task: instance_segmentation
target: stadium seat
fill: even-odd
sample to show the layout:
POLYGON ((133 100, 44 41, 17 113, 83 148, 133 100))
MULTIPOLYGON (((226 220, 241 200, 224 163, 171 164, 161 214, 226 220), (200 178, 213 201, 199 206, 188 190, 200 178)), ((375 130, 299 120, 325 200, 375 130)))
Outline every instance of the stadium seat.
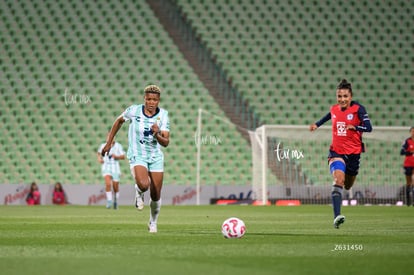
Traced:
MULTIPOLYGON (((139 92, 149 83, 159 82, 166 92, 161 105, 170 111, 173 143, 164 151, 168 162, 166 183, 190 184, 195 181, 195 149, 193 137, 196 124, 197 110, 200 106, 213 114, 221 114, 218 106, 187 64, 146 3, 140 2, 81 2, 60 0, 54 2, 36 3, 37 8, 32 9, 26 2, 8 1, 5 5, 10 13, 0 13, 7 27, 0 38, 1 48, 5 50, 5 59, 0 59, 0 77, 6 76, 7 81, 0 81, 0 91, 5 95, 14 94, 18 97, 2 97, 7 116, 5 128, 10 139, 2 139, 0 151, 7 152, 8 157, 23 152, 24 148, 11 145, 22 133, 15 130, 16 126, 32 124, 32 128, 23 132, 24 142, 42 144, 28 155, 28 162, 34 166, 45 161, 54 168, 38 169, 36 173, 28 175, 20 172, 28 168, 27 164, 9 165, 7 175, 2 181, 6 183, 28 182, 37 178, 51 183, 58 179, 64 182, 84 184, 102 182, 97 166, 95 153, 115 118, 129 105, 142 102, 139 92), (29 121, 20 119, 24 107, 32 115, 29 121), (93 102, 85 105, 79 100, 83 94, 89 96, 93 102), (150 37, 158 39, 156 44, 145 39, 150 37), (66 102, 65 96, 73 96, 72 101, 66 102), (32 31, 19 31, 33 26, 32 31), (189 108, 194 109, 192 113, 184 111, 189 108), (39 151, 46 153, 39 159, 39 151), (63 15, 68 21, 62 19, 57 15, 63 15), (173 158, 182 160, 169 162, 173 158), (61 156, 68 156, 61 162, 61 156), (11 62, 3 63, 8 58, 11 62), (101 14, 102 18, 94 15, 101 14)), ((203 156, 203 160, 214 169, 204 176, 205 184, 219 181, 232 182, 232 175, 225 175, 223 168, 213 163, 217 159, 228 159, 232 157, 210 148, 205 153, 221 155, 212 159, 203 156)), ((219 134, 226 135, 228 131, 233 139, 239 139, 236 145, 246 156, 250 155, 248 145, 236 130, 224 127, 219 134)), ((127 127, 123 127, 119 135, 125 148, 127 127)), ((204 126, 214 130, 216 122, 206 119, 204 126)), ((234 164, 233 170, 240 172, 249 168, 234 164)), ((129 174, 127 165, 122 167, 124 176, 129 174)), ((246 183, 250 175, 245 175, 246 183)))
MULTIPOLYGON (((4 53, 0 59, 0 90, 7 109, 6 129, 12 128, 8 121, 21 125, 32 123, 42 134, 39 138, 48 152, 56 151, 57 155, 76 150, 76 144, 85 144, 89 151, 94 151, 116 116, 132 102, 140 102, 137 92, 150 82, 157 81, 168 89, 168 96, 163 97, 162 104, 170 110, 174 142, 189 144, 188 136, 193 137, 198 106, 213 114, 222 112, 189 67, 146 3, 138 1, 79 2, 58 0, 59 1, 35 4, 22 1, 6 1, 2 5, 7 12, 0 13, 3 24, 0 46, 4 53), (64 98, 65 88, 72 94, 88 94, 93 100, 89 106, 78 102, 66 105, 64 98), (12 121, 23 114, 21 106, 31 112, 37 121, 12 121), (16 100, 4 95, 23 95, 16 100), (48 117, 47 127, 38 126, 48 117), (148 37, 155 37, 158 44, 148 41, 148 37), (188 106, 194 111, 187 112, 182 111, 188 106)), ((412 43, 411 5, 395 5, 392 9, 379 7, 387 3, 351 2, 353 18, 345 30, 349 40, 341 42, 335 38, 344 36, 344 28, 336 18, 334 5, 302 1, 266 1, 262 3, 247 0, 229 1, 202 1, 178 0, 177 4, 202 40, 244 98, 260 118, 261 123, 307 124, 323 115, 334 100, 335 84, 343 77, 349 78, 355 86, 355 98, 365 104, 375 125, 391 125, 398 120, 403 125, 411 125, 414 117, 410 111, 414 101, 411 97, 412 85, 412 43), (407 99, 393 102, 388 99, 390 90, 393 98, 407 99), (379 108, 383 104, 392 104, 390 108, 379 108), (361 23, 359 18, 366 18, 365 25, 361 23)), ((186 173, 186 167, 179 167, 178 162, 172 162, 169 170, 171 182, 187 183, 194 180, 194 173, 186 173)), ((247 143, 236 130, 219 127, 223 136, 234 136, 237 151, 244 152, 240 158, 249 160, 250 152, 247 143)), ((187 152, 180 146, 166 148, 166 158, 179 155, 188 166, 194 166, 194 151, 187 152)), ((80 174, 74 169, 74 180, 84 183, 99 182, 100 176, 93 167, 80 174)), ((235 178, 220 169, 210 175, 209 182, 232 182, 235 178)), ((211 168, 217 159, 228 159, 224 153, 216 157, 203 159, 211 168)), ((76 158, 85 159, 87 155, 75 155, 65 166, 77 167, 76 158)), ((208 117, 204 126, 213 131, 217 122, 208 117)), ((12 182, 16 182, 16 169, 10 166, 10 173, 6 177, 12 182)), ((250 163, 234 165, 236 171, 248 170, 250 163)), ((66 173, 48 173, 50 182, 54 176, 70 178, 66 173)), ((13 148, 11 139, 0 146, 13 148)), ((20 132, 12 131, 8 134, 16 139, 20 132)), ((251 175, 244 175, 245 183, 251 175)), ((86 166, 94 164, 82 162, 86 166)))
POLYGON ((388 83, 387 91, 396 91, 392 98, 411 98, 407 92, 413 90, 395 79, 404 74, 412 75, 412 69, 403 59, 412 56, 412 52, 397 50, 391 42, 396 36, 401 41, 413 41, 405 33, 410 33, 409 24, 405 19, 406 7, 396 5, 392 12, 385 8, 378 14, 380 4, 351 2, 352 7, 356 13, 351 25, 347 29, 347 34, 360 44, 345 41, 343 45, 334 39, 343 35, 343 28, 333 16, 332 6, 315 3, 311 5, 303 1, 265 3, 270 7, 265 8, 254 1, 239 1, 235 6, 233 1, 220 2, 220 10, 214 2, 197 5, 188 0, 182 0, 177 2, 183 12, 202 36, 207 46, 212 49, 213 54, 235 84, 253 109, 257 110, 262 122, 271 124, 278 123, 307 124, 322 116, 334 100, 333 93, 337 82, 343 77, 349 78, 357 88, 354 96, 366 106, 375 125, 392 125, 392 121, 399 121, 404 125, 410 125, 414 116, 409 112, 396 112, 396 110, 408 110, 409 100, 396 102, 389 108, 379 108, 382 104, 390 105, 389 101, 377 103, 378 99, 390 98, 383 88, 388 83), (271 86, 276 87, 287 100, 282 100, 278 93, 274 93, 274 100, 268 94, 257 92, 254 82, 263 82, 263 78, 270 73, 273 67, 275 71, 271 86), (278 54, 263 63, 259 61, 261 50, 255 51, 257 41, 262 44, 269 45, 268 50, 278 54), (237 20, 231 20, 212 22, 208 18, 222 18, 222 10, 234 12, 225 12, 236 15, 237 20), (380 21, 389 14, 398 13, 400 20, 408 24, 399 24, 395 22, 380 21), (291 115, 292 109, 284 106, 292 106, 300 101, 306 112, 299 111, 297 115, 291 115), (361 25, 357 18, 368 18, 368 26, 372 26, 372 32, 368 32, 366 27, 353 28, 361 25), (394 66, 392 60, 399 60, 401 69, 394 74, 385 69, 394 66), (257 34, 264 33, 266 28, 273 31, 264 41, 257 39, 257 34), (305 25, 313 36, 304 35, 299 39, 294 39, 302 30, 305 25), (361 55, 359 49, 368 45, 373 49, 371 53, 361 55), (238 14, 249 14, 250 21, 238 19, 238 14), (343 59, 343 68, 338 68, 336 63, 343 59), (294 99, 288 96, 295 91, 299 92, 294 99), (373 97, 367 97, 373 91, 380 91, 373 97), (231 56, 219 52, 223 51, 235 53, 231 56), (268 18, 278 18, 278 25, 268 18), (312 79, 310 86, 304 83, 308 79, 312 79), (214 38, 210 35, 217 28, 220 32, 214 32, 214 38), (250 42, 239 38, 250 37, 250 42), (400 28, 396 34, 390 30, 400 28), (268 71, 266 63, 272 63, 268 71), (308 92, 312 92, 313 96, 309 97, 308 92), (275 119, 275 117, 284 117, 284 119, 275 119), (216 47, 218 40, 221 47, 216 47), (382 57, 380 62, 377 53, 382 57), (316 105, 318 110, 312 110, 316 105), (233 36, 237 41, 230 39, 233 36))

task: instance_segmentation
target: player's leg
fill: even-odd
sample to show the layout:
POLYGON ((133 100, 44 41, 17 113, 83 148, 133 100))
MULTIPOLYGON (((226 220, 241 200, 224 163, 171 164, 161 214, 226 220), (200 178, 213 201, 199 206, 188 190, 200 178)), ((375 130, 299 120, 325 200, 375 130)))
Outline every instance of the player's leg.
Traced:
POLYGON ((107 174, 105 175, 104 176, 105 184, 106 200, 107 198, 106 208, 108 208, 108 209, 112 207, 112 188, 111 190, 112 184, 112 176, 107 174))
POLYGON ((346 162, 345 181, 344 186, 346 190, 350 190, 354 184, 359 170, 360 164, 360 154, 352 154, 345 157, 347 157, 346 162))
POLYGON ((114 164, 112 167, 112 185, 114 196, 114 200, 113 207, 115 210, 118 209, 118 203, 120 194, 119 193, 119 185, 121 173, 120 167, 118 162, 115 166, 114 164))
POLYGON ((138 210, 142 210, 144 207, 144 194, 149 188, 150 184, 150 180, 147 167, 141 164, 139 164, 131 167, 131 172, 134 178, 135 182, 135 188, 136 192, 135 201, 135 206, 138 210))
POLYGON ((113 185, 112 188, 113 186, 114 197, 113 208, 116 209, 118 208, 119 192, 119 178, 115 179, 117 180, 114 179, 112 185, 113 185))
POLYGON ((161 207, 162 202, 161 197, 161 192, 163 181, 163 172, 150 172, 151 183, 150 190, 150 211, 149 230, 152 234, 157 232, 157 223, 161 207))
POLYGON ((411 167, 404 167, 406 182, 406 200, 407 206, 411 206, 413 203, 412 197, 413 193, 413 171, 414 169, 411 167))
POLYGON ((355 182, 356 178, 356 175, 353 175, 345 174, 345 178, 344 187, 346 190, 350 190, 355 182))
POLYGON ((406 179, 406 200, 407 206, 411 206, 413 202, 412 201, 411 197, 413 192, 412 193, 412 188, 411 181, 412 183, 412 178, 413 177, 405 175, 406 179))
POLYGON ((414 199, 414 167, 410 167, 411 169, 411 175, 410 180, 411 178, 410 184, 410 188, 412 195, 412 202, 411 200, 413 207, 414 205, 413 203, 414 199))
POLYGON ((163 158, 156 162, 152 163, 149 168, 149 175, 151 179, 150 192, 150 209, 149 232, 152 233, 157 233, 157 223, 161 207, 162 202, 161 197, 161 193, 163 182, 163 178, 164 174, 163 169, 163 158))
POLYGON ((346 167, 345 163, 343 159, 338 157, 334 157, 329 160, 330 171, 333 177, 333 183, 331 195, 333 208, 334 218, 334 224, 335 228, 339 228, 339 225, 345 221, 345 217, 341 215, 342 196, 345 179, 345 171, 346 167))
POLYGON ((150 196, 152 201, 157 201, 161 199, 161 193, 163 182, 163 178, 164 172, 151 172, 149 173, 151 180, 152 184, 150 186, 150 196))
POLYGON ((132 169, 134 178, 136 185, 142 193, 148 190, 150 186, 150 181, 147 167, 142 165, 135 165, 132 169))

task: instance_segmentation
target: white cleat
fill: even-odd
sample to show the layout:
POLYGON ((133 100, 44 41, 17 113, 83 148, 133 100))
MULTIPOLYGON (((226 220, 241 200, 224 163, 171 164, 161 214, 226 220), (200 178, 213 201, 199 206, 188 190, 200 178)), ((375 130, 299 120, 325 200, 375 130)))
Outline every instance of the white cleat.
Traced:
POLYGON ((339 215, 335 218, 333 223, 335 228, 338 229, 339 229, 339 226, 343 223, 345 222, 345 216, 341 215, 339 215))
POLYGON ((142 211, 144 207, 144 193, 143 193, 140 195, 136 190, 135 203, 135 207, 136 207, 138 211, 142 211))
POLYGON ((157 233, 157 225, 156 223, 152 223, 150 222, 148 226, 149 233, 157 233))

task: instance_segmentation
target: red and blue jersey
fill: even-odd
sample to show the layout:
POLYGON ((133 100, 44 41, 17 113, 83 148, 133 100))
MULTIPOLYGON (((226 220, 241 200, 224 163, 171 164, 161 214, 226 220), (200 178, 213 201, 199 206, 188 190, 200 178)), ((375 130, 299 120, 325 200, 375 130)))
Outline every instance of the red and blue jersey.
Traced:
POLYGON ((26 201, 28 205, 40 205, 41 200, 41 196, 40 192, 36 190, 37 191, 29 192, 27 196, 26 201))
POLYGON ((362 139, 362 132, 371 132, 372 128, 370 120, 364 106, 354 101, 352 101, 349 107, 343 110, 339 104, 331 106, 329 113, 316 123, 318 127, 330 119, 332 120, 332 143, 329 149, 339 154, 359 154, 364 151, 362 139), (346 125, 353 125, 356 129, 354 130, 347 129, 346 125))
POLYGON ((403 167, 414 167, 414 139, 413 139, 410 137, 405 140, 402 146, 400 154, 405 156, 403 167))
POLYGON ((64 191, 55 191, 53 192, 53 196, 52 200, 54 204, 65 204, 66 202, 66 197, 64 191))

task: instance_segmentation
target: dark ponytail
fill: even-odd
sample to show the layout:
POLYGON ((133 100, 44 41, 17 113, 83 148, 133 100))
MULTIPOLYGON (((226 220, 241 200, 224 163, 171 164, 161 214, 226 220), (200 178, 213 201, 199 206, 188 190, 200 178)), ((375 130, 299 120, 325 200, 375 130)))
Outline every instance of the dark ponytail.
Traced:
POLYGON ((352 96, 352 87, 351 83, 346 80, 347 79, 342 79, 340 83, 337 86, 338 91, 340 89, 348 89, 350 92, 352 96))

